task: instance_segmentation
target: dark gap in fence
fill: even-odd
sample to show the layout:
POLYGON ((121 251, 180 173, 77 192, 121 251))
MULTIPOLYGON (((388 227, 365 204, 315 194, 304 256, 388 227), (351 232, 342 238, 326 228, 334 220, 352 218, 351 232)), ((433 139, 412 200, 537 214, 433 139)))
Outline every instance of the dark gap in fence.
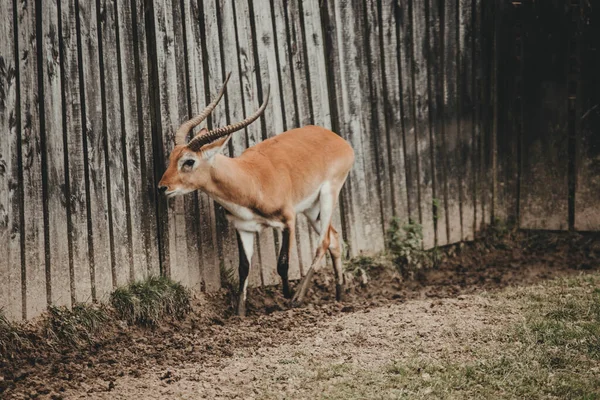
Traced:
MULTIPOLYGON (((47 152, 45 114, 44 100, 39 100, 40 141, 42 186, 42 197, 44 233, 45 264, 46 294, 47 305, 52 305, 51 271, 49 233, 48 189, 47 152)), ((36 29, 35 38, 36 41, 37 63, 38 99, 44 99, 43 64, 43 55, 42 51, 43 45, 43 36, 41 4, 41 0, 35 0, 36 29)))
MULTIPOLYGON (((21 78, 19 38, 19 24, 17 0, 13 0, 13 29, 14 55, 16 87, 16 102, 15 106, 17 137, 16 143, 17 145, 17 162, 19 166, 23 166, 22 141, 22 131, 21 115, 22 111, 21 106, 21 78)), ((27 319, 27 285, 26 254, 25 227, 24 202, 24 179, 23 168, 18 168, 18 180, 19 224, 21 228, 19 232, 20 243, 21 277, 21 317, 23 320, 27 319)))
POLYGON ((61 0, 57 1, 57 12, 58 20, 57 20, 59 55, 60 82, 61 88, 61 100, 62 106, 61 108, 63 144, 64 152, 63 156, 64 168, 64 177, 65 183, 64 187, 66 202, 65 201, 68 232, 67 240, 68 254, 69 280, 71 300, 71 304, 76 303, 75 288, 75 275, 73 261, 73 243, 71 235, 74 229, 72 215, 71 198, 70 175, 67 134, 68 136, 67 123, 67 108, 65 79, 65 53, 63 35, 62 13, 61 0))
POLYGON ((85 198, 87 223, 88 247, 88 255, 89 263, 92 300, 97 302, 95 260, 93 226, 92 226, 91 203, 90 193, 91 189, 89 171, 87 167, 89 165, 88 146, 87 136, 86 132, 88 124, 87 117, 87 107, 84 87, 85 83, 83 69, 83 64, 81 24, 80 18, 79 0, 74 1, 75 7, 75 17, 77 41, 78 77, 79 82, 81 111, 82 141, 83 158, 84 162, 85 198))

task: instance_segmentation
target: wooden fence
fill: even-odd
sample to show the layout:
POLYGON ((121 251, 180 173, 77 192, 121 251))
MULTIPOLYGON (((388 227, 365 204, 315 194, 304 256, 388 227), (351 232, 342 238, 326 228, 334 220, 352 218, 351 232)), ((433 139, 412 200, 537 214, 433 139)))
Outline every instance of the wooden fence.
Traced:
MULTIPOLYGON (((220 207, 200 193, 167 201, 155 193, 179 124, 202 109, 221 84, 227 71, 233 71, 226 97, 208 120, 209 128, 241 119, 260 105, 265 85, 271 85, 271 100, 263 118, 235 136, 229 151, 235 157, 249 146, 285 130, 313 123, 333 129, 353 144, 357 161, 342 192, 340 209, 333 221, 341 227, 350 255, 383 250, 386 229, 393 215, 406 222, 410 217, 423 225, 425 247, 469 240, 496 215, 512 218, 527 197, 517 195, 523 154, 516 162, 512 146, 526 152, 516 132, 520 129, 495 116, 509 106, 511 84, 494 77, 508 68, 495 50, 503 48, 495 29, 510 12, 511 2, 412 0, 154 0, 7 0, 0 3, 0 244, 6 253, 0 260, 0 305, 11 318, 32 318, 48 306, 104 299, 116 287, 152 274, 163 273, 197 290, 214 290, 220 286, 220 265, 237 270, 237 245, 220 207)), ((280 237, 268 230, 258 240, 250 274, 251 285, 278 284, 275 264, 280 237)), ((290 273, 292 279, 299 278, 312 258, 315 237, 301 217, 290 273)), ((597 181, 592 152, 577 172, 597 181)), ((577 184, 578 199, 600 193, 598 181, 593 188, 577 184)), ((578 122, 588 142, 597 140, 593 126, 578 122)), ((589 89, 584 102, 593 105, 599 92, 589 89)), ((543 187, 523 183, 520 193, 543 187)), ((598 218, 587 228, 598 229, 598 218)))

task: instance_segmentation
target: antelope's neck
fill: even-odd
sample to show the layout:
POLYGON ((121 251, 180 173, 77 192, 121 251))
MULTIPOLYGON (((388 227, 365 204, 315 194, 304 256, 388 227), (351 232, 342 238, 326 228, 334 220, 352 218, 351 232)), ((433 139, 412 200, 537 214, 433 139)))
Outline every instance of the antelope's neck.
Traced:
POLYGON ((237 158, 231 158, 221 155, 216 155, 210 174, 211 178, 205 189, 209 195, 219 202, 223 201, 243 207, 251 207, 260 195, 260 187, 256 178, 252 173, 252 168, 244 164, 244 161, 237 158))

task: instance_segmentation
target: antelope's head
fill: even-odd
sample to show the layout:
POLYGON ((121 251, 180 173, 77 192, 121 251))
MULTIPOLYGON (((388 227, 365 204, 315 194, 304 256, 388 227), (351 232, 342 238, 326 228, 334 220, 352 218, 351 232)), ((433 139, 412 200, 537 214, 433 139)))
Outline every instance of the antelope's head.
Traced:
POLYGON ((269 88, 267 87, 265 98, 260 108, 252 115, 240 122, 211 130, 202 127, 199 133, 188 142, 187 138, 194 127, 198 125, 211 113, 223 96, 230 74, 229 72, 223 85, 216 98, 197 116, 182 124, 175 134, 175 146, 169 157, 169 164, 158 185, 158 191, 170 197, 189 193, 202 188, 210 178, 210 173, 215 157, 227 144, 232 134, 244 128, 260 117, 267 105, 269 97, 269 88))

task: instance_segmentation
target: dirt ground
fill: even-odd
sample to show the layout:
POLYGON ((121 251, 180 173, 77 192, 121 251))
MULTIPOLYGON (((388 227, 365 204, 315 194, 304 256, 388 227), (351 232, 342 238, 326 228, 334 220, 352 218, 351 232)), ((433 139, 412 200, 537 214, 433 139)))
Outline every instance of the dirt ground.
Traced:
POLYGON ((329 392, 335 383, 361 371, 389 368, 390 363, 418 353, 427 360, 442 356, 467 361, 473 355, 464 349, 481 344, 495 331, 500 331, 520 317, 518 310, 497 314, 498 300, 487 295, 509 286, 528 286, 547 279, 584 273, 599 269, 600 239, 599 235, 520 233, 490 244, 484 241, 447 248, 445 259, 439 267, 418 273, 411 281, 387 266, 373 267, 369 272, 369 283, 365 286, 356 281, 349 285, 347 300, 341 304, 334 301, 335 291, 330 271, 322 271, 317 275, 304 307, 291 309, 276 288, 253 289, 250 293, 249 316, 242 320, 232 315, 232 307, 226 294, 202 295, 195 300, 194 310, 185 321, 168 323, 155 329, 132 327, 118 321, 107 323, 103 333, 92 345, 81 348, 51 348, 39 337, 36 348, 28 349, 14 359, 0 361, 0 398, 34 398, 162 399, 169 398, 337 398, 329 392))

